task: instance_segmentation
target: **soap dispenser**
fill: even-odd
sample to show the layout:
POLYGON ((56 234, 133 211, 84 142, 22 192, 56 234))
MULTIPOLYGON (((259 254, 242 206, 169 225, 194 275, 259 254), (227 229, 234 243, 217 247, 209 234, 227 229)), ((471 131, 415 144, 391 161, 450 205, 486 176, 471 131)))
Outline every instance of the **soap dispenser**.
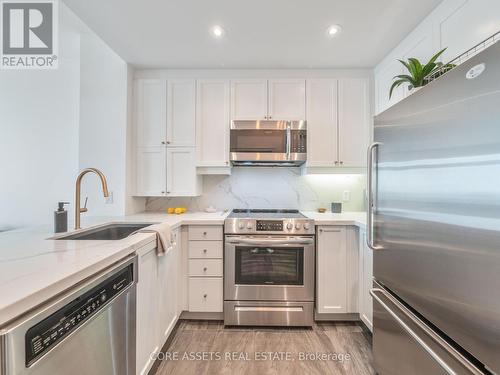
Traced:
POLYGON ((66 232, 68 227, 68 212, 64 209, 64 205, 66 205, 70 203, 68 202, 58 202, 58 208, 54 213, 54 232, 57 233, 66 232))

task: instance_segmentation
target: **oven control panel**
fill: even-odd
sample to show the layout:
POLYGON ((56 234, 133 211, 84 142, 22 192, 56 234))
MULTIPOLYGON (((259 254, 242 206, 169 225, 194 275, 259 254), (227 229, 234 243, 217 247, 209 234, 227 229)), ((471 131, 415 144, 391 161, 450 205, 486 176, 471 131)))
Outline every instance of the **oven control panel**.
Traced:
POLYGON ((256 223, 256 227, 257 231, 283 231, 283 221, 281 220, 257 220, 256 223))
POLYGON ((314 221, 309 219, 265 219, 229 218, 225 220, 224 231, 227 234, 276 234, 299 235, 310 235, 315 233, 314 221))
POLYGON ((76 299, 70 302, 65 306, 40 322, 28 329, 25 336, 26 354, 25 362, 27 368, 40 357, 79 327, 97 312, 107 305, 109 301, 126 288, 133 283, 133 266, 132 264, 127 267, 76 299))

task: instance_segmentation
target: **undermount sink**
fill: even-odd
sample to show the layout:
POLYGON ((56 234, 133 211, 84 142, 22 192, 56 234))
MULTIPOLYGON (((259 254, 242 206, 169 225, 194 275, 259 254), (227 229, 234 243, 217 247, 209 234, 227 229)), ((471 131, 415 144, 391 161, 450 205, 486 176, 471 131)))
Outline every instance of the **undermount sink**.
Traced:
POLYGON ((134 232, 140 229, 144 228, 153 224, 154 223, 113 223, 105 225, 95 228, 93 228, 69 235, 56 238, 56 240, 120 240, 127 237, 134 232))

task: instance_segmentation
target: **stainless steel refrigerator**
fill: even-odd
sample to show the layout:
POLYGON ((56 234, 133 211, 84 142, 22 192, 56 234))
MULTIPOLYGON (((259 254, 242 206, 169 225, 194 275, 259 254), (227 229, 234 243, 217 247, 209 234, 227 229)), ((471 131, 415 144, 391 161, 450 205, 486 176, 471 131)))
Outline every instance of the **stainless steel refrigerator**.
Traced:
POLYGON ((375 368, 380 375, 411 375, 500 373, 500 43, 496 43, 376 117, 374 136, 375 144, 369 149, 369 207, 368 240, 374 255, 374 322, 373 345, 375 368))

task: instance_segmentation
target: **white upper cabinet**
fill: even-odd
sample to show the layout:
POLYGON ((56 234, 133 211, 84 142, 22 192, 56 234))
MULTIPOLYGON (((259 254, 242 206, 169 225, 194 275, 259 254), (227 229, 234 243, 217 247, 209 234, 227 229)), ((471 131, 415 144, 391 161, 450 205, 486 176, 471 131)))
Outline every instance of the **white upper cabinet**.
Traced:
POLYGON ((229 140, 230 118, 230 85, 229 80, 219 79, 213 79, 209 80, 197 80, 196 124, 197 150, 197 165, 201 167, 229 167, 229 140))
POLYGON ((166 143, 166 131, 167 127, 166 114, 167 89, 165 80, 149 79, 136 81, 136 147, 151 147, 160 145, 166 143))
POLYGON ((481 42, 500 30, 500 1, 496 0, 447 0, 440 5, 435 11, 434 34, 440 36, 435 44, 441 48, 448 47, 443 56, 443 61, 449 61, 481 42))
POLYGON ((308 156, 307 169, 339 167, 360 168, 366 166, 366 151, 370 136, 370 103, 369 80, 364 78, 354 78, 350 79, 315 79, 307 80, 307 114, 308 136, 308 156))
POLYGON ((335 166, 338 161, 338 138, 337 134, 338 122, 337 102, 338 98, 338 81, 334 79, 312 79, 307 81, 306 87, 307 103, 308 150, 307 155, 307 165, 313 167, 322 167, 335 166))
POLYGON ((273 79, 268 81, 269 96, 268 97, 268 119, 283 120, 302 120, 306 118, 306 98, 305 79, 273 79))
POLYGON ((166 159, 166 146, 155 146, 157 147, 138 148, 136 151, 136 196, 166 196, 166 174, 167 170, 166 159))
POLYGON ((195 80, 165 80, 137 79, 135 87, 135 132, 136 136, 135 155, 135 164, 136 196, 195 196, 201 193, 200 177, 197 175, 195 166, 196 88, 195 80))
POLYGON ((367 79, 339 79, 338 95, 339 93, 338 101, 339 105, 338 109, 339 127, 339 165, 346 167, 362 167, 366 165, 366 152, 370 135, 370 118, 369 83, 367 79))
POLYGON ((167 183, 166 196, 196 196, 201 194, 201 176, 198 176, 196 172, 196 157, 195 148, 181 148, 169 147, 167 150, 167 183))
POLYGON ((241 79, 241 80, 231 80, 231 115, 233 120, 254 120, 258 119, 281 120, 301 120, 305 119, 306 109, 306 99, 305 80, 301 79, 241 79))
POLYGON ((445 0, 425 19, 392 51, 386 57, 375 69, 375 113, 380 113, 398 102, 410 94, 405 84, 396 90, 389 100, 389 89, 395 75, 403 74, 405 69, 397 60, 414 57, 425 63, 433 55, 442 49, 447 48, 441 58, 444 63, 448 62, 500 30, 500 2, 496 0, 445 0))
POLYGON ((188 146, 195 147, 195 130, 196 124, 195 120, 196 110, 196 80, 186 79, 181 80, 175 79, 167 81, 167 143, 169 146, 182 147, 188 146))
POLYGON ((266 119, 268 114, 268 96, 267 79, 243 79, 241 80, 231 80, 231 112, 233 120, 247 120, 266 119))

